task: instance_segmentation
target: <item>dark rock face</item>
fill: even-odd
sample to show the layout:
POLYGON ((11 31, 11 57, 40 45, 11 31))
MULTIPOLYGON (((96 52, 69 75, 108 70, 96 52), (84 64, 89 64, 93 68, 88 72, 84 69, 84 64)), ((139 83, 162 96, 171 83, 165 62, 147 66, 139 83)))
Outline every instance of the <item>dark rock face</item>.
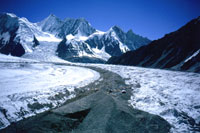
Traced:
POLYGON ((187 59, 200 49, 200 38, 198 37, 200 33, 200 23, 199 18, 193 20, 178 30, 169 34, 165 35, 162 39, 156 40, 152 42, 148 45, 147 46, 143 46, 140 48, 134 51, 128 52, 119 57, 114 57, 110 59, 109 59, 108 63, 113 64, 133 65, 138 66, 148 67, 163 68, 167 68, 179 70, 187 70, 197 72, 199 72, 199 54, 194 57, 190 60, 186 62, 186 58, 187 59), (195 68, 192 67, 195 65, 195 68))
POLYGON ((66 38, 64 38, 58 45, 56 52, 57 52, 58 57, 65 58, 67 55, 67 51, 66 53, 67 49, 66 42, 66 38))
POLYGON ((38 46, 39 45, 40 45, 39 41, 37 40, 35 36, 34 36, 32 48, 33 46, 33 48, 38 46))
POLYGON ((197 54, 197 55, 190 60, 185 63, 181 66, 181 70, 188 70, 189 68, 193 68, 196 70, 194 71, 200 73, 200 53, 197 54))
POLYGON ((0 53, 8 55, 11 54, 13 56, 18 56, 19 57, 23 55, 24 53, 25 55, 25 51, 23 47, 20 43, 16 43, 12 41, 9 42, 9 43, 4 46, 0 49, 0 53))
POLYGON ((19 27, 18 18, 16 17, 12 17, 9 15, 5 13, 1 14, 0 15, 0 35, 2 36, 0 40, 0 53, 8 55, 9 54, 13 55, 14 56, 23 56, 21 55, 25 54, 25 50, 21 44, 20 43, 20 39, 17 39, 16 36, 16 31, 17 31, 19 27))
POLYGON ((149 44, 151 41, 147 38, 145 38, 134 33, 132 32, 134 31, 130 30, 126 33, 126 38, 127 38, 124 43, 129 47, 129 49, 133 50, 137 49, 142 46, 149 44))

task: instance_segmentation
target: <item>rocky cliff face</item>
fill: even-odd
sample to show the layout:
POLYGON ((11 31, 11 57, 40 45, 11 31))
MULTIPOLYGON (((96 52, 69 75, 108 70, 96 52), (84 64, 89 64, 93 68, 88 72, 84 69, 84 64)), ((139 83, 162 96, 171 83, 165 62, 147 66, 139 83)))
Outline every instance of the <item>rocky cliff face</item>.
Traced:
POLYGON ((156 40, 152 42, 148 45, 147 46, 143 46, 137 50, 128 52, 119 57, 114 57, 109 60, 108 63, 113 64, 133 65, 138 66, 148 67, 159 68, 163 68, 179 70, 185 70, 197 72, 200 72, 199 58, 200 50, 200 37, 199 39, 200 31, 200 17, 194 19, 178 30, 169 34, 165 35, 162 39, 156 40))
MULTIPOLYGON (((34 31, 38 32, 36 31, 38 30, 33 28, 35 28, 34 26, 30 26, 30 22, 24 18, 19 18, 13 14, 7 13, 3 13, 1 14, 0 15, 0 53, 7 54, 7 55, 10 54, 14 56, 22 56, 26 52, 31 51, 32 47, 34 46, 37 39, 35 37, 35 42, 34 39, 34 31)), ((36 44, 39 45, 39 42, 36 44)), ((40 34, 39 32, 38 34, 40 34)))

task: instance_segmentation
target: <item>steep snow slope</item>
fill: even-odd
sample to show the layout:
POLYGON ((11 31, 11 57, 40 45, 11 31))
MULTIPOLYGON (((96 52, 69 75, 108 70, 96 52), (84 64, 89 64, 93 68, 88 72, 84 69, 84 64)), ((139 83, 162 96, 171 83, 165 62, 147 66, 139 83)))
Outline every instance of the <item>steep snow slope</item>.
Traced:
POLYGON ((32 52, 33 50, 34 43, 33 42, 35 36, 39 41, 52 41, 57 42, 61 40, 57 38, 53 35, 49 33, 41 31, 41 29, 35 24, 30 22, 25 18, 20 18, 13 14, 7 13, 3 13, 1 14, 0 15, 0 53, 6 54, 10 54, 16 56, 22 56, 23 54, 32 52))
POLYGON ((120 75, 126 79, 126 83, 132 85, 132 96, 129 101, 131 106, 150 113, 158 115, 162 117, 166 120, 173 126, 171 132, 175 133, 186 132, 196 132, 200 131, 200 102, 199 104, 200 98, 200 74, 195 73, 181 72, 177 72, 164 70, 143 68, 137 67, 132 67, 113 65, 91 65, 98 67, 114 72, 120 75))
POLYGON ((79 67, 65 66, 50 64, 47 63, 45 64, 37 62, 31 62, 31 60, 14 57, 7 56, 7 57, 0 55, 0 93, 0 129, 6 127, 11 123, 19 120, 36 114, 57 106, 64 102, 68 99, 73 97, 76 95, 74 91, 75 88, 79 88, 88 84, 98 79, 101 76, 96 72, 89 69, 79 67))

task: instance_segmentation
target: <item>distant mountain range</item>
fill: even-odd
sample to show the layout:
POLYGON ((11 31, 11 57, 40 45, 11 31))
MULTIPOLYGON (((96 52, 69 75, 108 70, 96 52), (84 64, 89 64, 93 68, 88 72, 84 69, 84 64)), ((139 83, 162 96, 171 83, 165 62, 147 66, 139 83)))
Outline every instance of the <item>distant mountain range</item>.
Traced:
POLYGON ((83 18, 76 19, 68 18, 62 20, 51 14, 46 18, 40 22, 36 23, 31 23, 25 18, 20 18, 13 14, 9 13, 0 13, 0 53, 16 56, 31 57, 41 58, 38 56, 44 56, 49 59, 50 55, 57 56, 63 59, 73 62, 98 63, 103 63, 116 64, 140 66, 144 67, 159 68, 197 72, 200 72, 200 17, 194 19, 178 30, 166 35, 162 38, 151 42, 150 40, 136 34, 131 30, 125 32, 117 26, 113 26, 107 32, 100 31, 92 27, 90 23, 83 18), (50 54, 47 57, 46 53, 50 54))
POLYGON ((54 15, 50 15, 42 21, 37 23, 33 23, 29 22, 26 18, 20 18, 13 14, 9 13, 0 13, 0 53, 6 54, 10 54, 14 56, 21 56, 32 53, 37 47, 40 43, 44 44, 44 42, 56 42, 57 47, 54 54, 58 56, 63 59, 74 62, 94 62, 92 63, 100 62, 102 63, 107 61, 111 56, 119 56, 128 51, 136 49, 151 42, 149 39, 140 36, 134 33, 130 29, 127 33, 121 30, 119 27, 115 26, 111 28, 106 32, 104 32, 97 30, 90 25, 88 21, 83 18, 75 19, 68 18, 64 20, 59 19, 54 15))
POLYGON ((132 51, 130 51, 118 57, 113 57, 109 59, 107 63, 112 64, 116 64, 129 65, 146 67, 157 68, 163 68, 168 69, 189 71, 196 72, 200 72, 200 17, 194 19, 178 30, 169 34, 165 35, 163 38, 153 41, 149 44, 145 46, 143 46, 136 50, 132 51))

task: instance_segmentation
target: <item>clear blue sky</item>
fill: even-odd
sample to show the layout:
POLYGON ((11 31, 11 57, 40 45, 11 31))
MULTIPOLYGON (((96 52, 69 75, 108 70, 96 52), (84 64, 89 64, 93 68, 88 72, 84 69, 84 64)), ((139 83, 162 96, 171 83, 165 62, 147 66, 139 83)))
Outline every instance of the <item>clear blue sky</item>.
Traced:
POLYGON ((94 28, 104 31, 107 31, 111 26, 116 25, 120 26, 124 31, 131 29, 136 33, 149 38, 153 40, 161 37, 165 34, 176 30, 185 24, 192 19, 200 15, 200 0, 0 0, 0 12, 11 12, 21 17, 26 17, 29 21, 34 22, 40 21, 46 17, 51 13, 62 19, 67 17, 76 18, 83 17, 87 19, 91 23, 94 28))

